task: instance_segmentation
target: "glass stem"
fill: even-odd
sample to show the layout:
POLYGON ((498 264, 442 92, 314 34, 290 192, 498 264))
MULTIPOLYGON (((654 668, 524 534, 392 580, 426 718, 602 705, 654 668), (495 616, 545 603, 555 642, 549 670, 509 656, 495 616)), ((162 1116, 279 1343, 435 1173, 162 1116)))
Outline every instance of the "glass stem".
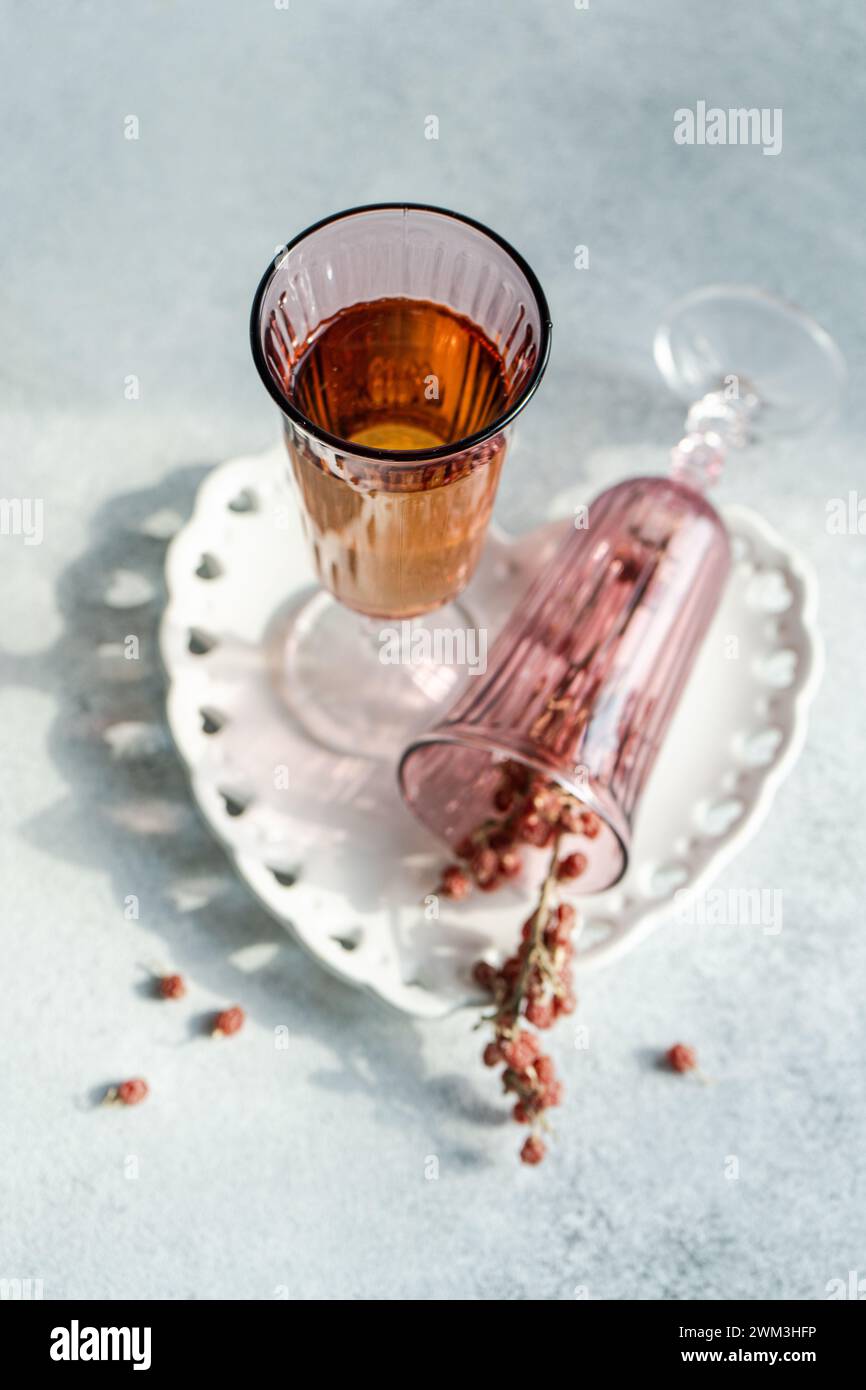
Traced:
POLYGON ((729 449, 744 447, 749 441, 752 431, 752 422, 761 405, 757 394, 748 386, 741 395, 739 378, 731 377, 729 385, 707 394, 692 405, 686 418, 686 433, 671 452, 671 472, 673 477, 702 492, 716 481, 723 470, 729 449))

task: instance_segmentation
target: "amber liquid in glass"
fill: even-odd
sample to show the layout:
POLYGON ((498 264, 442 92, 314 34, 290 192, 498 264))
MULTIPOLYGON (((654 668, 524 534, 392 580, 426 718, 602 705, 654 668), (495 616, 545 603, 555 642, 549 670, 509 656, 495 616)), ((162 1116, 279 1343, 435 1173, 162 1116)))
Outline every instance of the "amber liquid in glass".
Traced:
POLYGON ((347 442, 345 454, 337 452, 335 464, 317 455, 298 426, 288 428, 288 447, 319 579, 343 603, 372 617, 405 618, 431 611, 458 595, 470 578, 480 555, 505 452, 505 437, 501 433, 472 449, 435 462, 413 462, 412 453, 457 443, 493 423, 509 406, 509 383, 502 355, 474 323, 439 304, 399 298, 386 298, 346 308, 320 327, 293 369, 285 388, 294 404, 312 423, 347 442), (351 445, 404 452, 407 457, 382 463, 354 456, 351 445))

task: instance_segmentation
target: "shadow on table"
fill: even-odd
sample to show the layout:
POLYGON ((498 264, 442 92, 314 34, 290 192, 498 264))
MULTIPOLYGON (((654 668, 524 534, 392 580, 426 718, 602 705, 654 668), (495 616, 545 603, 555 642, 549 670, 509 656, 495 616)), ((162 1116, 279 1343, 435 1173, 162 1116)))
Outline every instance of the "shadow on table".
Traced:
MULTIPOLYGON (((137 967, 126 984, 132 993, 153 997, 153 972, 174 971, 224 1004, 240 1001, 251 1018, 269 1028, 285 1025, 290 1035, 310 1035, 331 1051, 333 1063, 312 1074, 311 1083, 336 1092, 368 1092, 384 1124, 394 1125, 414 1111, 429 1121, 436 1108, 486 1124, 503 1122, 505 1116, 462 1076, 431 1076, 423 1063, 421 1027, 325 973, 257 903, 236 876, 197 811, 164 717, 165 684, 156 635, 165 597, 163 570, 167 540, 189 514, 206 466, 191 466, 173 472, 151 488, 115 497, 94 515, 90 548, 63 572, 57 589, 63 636, 46 652, 3 659, 7 681, 54 694, 60 707, 50 734, 50 753, 70 788, 68 796, 23 824, 22 833, 29 841, 91 871, 94 867, 109 873, 117 904, 116 930, 136 932, 140 948, 137 967), (129 637, 137 639, 138 657, 128 658, 129 637)), ((458 1147, 457 1157, 466 1167, 485 1162, 480 1153, 458 1147)), ((199 1011, 188 1037, 198 1037, 206 1021, 199 1011)))
MULTIPOLYGON (((195 808, 184 771, 173 748, 164 713, 165 686, 156 633, 165 599, 163 574, 166 543, 191 512, 196 490, 209 469, 201 465, 177 469, 149 488, 114 497, 93 516, 89 548, 60 577, 57 599, 63 622, 63 635, 44 653, 3 658, 5 679, 54 695, 61 706, 50 735, 50 752, 70 788, 68 797, 26 822, 21 831, 30 841, 88 869, 108 872, 117 901, 117 931, 137 931, 141 944, 139 971, 128 982, 129 991, 149 991, 149 971, 176 970, 225 1005, 240 1000, 251 1017, 268 1028, 284 1024, 291 1034, 310 1035, 331 1051, 333 1064, 311 1075, 312 1083, 336 1092, 367 1092, 384 1125, 400 1124, 412 1112, 431 1122, 431 1091, 439 1112, 486 1124, 504 1124, 508 1113, 495 1096, 483 1097, 484 1074, 479 1067, 478 1083, 461 1075, 430 1076, 422 1056, 422 1027, 329 976, 296 945, 241 884, 195 808), (129 638, 137 638, 137 655, 131 660, 129 638)), ((627 422, 615 418, 624 387, 621 378, 607 390, 600 374, 587 367, 595 401, 607 401, 609 434, 626 445, 640 441, 655 399, 646 382, 635 382, 627 422)), ((487 1162, 479 1151, 458 1148, 456 1158, 469 1168, 487 1162)), ((581 478, 581 460, 569 460, 569 480, 581 478)), ((440 1137, 454 1155, 453 1139, 440 1137)))

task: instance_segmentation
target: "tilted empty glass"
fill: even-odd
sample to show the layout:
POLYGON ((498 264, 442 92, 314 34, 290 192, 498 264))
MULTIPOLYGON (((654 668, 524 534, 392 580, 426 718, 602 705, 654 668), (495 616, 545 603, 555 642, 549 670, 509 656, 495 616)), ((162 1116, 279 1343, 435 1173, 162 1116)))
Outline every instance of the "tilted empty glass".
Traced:
POLYGON ((672 479, 642 478, 623 482, 601 494, 589 507, 588 528, 568 533, 492 646, 486 676, 471 683, 444 720, 410 745, 401 762, 400 779, 408 804, 429 827, 454 848, 489 818, 500 776, 497 765, 503 758, 515 759, 563 787, 602 819, 601 833, 589 843, 572 836, 563 854, 580 847, 589 863, 575 887, 582 892, 598 892, 619 880, 626 867, 633 811, 714 610, 730 565, 727 532, 710 504, 694 490, 672 479))
POLYGON ((655 337, 655 358, 669 386, 690 403, 685 436, 672 451, 672 476, 631 479, 606 490, 590 505, 586 528, 567 534, 492 647, 485 679, 474 683, 432 730, 409 744, 401 763, 399 780, 413 812, 453 848, 490 818, 502 758, 515 759, 560 785, 601 818, 598 838, 577 844, 588 863, 575 885, 578 892, 598 892, 616 883, 627 867, 632 825, 642 791, 720 597, 731 564, 725 526, 702 492, 718 478, 729 450, 745 445, 757 430, 774 434, 812 426, 833 410, 845 379, 844 360, 830 336, 804 312, 754 287, 718 285, 696 291, 674 305, 655 337))

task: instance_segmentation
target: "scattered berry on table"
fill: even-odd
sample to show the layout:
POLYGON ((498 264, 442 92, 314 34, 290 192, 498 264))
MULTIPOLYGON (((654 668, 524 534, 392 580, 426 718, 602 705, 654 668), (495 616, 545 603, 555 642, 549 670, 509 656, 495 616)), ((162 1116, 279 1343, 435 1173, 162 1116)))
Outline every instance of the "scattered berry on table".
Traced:
POLYGON ((174 1000, 182 998, 186 993, 186 985, 182 976, 178 974, 171 974, 160 977, 158 986, 160 997, 174 1000))
POLYGON ((214 1020, 213 1036, 230 1036, 238 1032, 244 1024, 245 1016, 243 1009, 239 1006, 233 1006, 220 1012, 214 1020))
POLYGON ((118 1103, 129 1106, 138 1104, 144 1100, 150 1092, 147 1082, 140 1078, 132 1078, 123 1081, 118 1086, 109 1088, 104 1098, 104 1104, 114 1104, 118 1103))
POLYGON ((683 1043, 676 1043, 665 1053, 665 1061, 672 1070, 679 1073, 684 1073, 694 1070, 697 1066, 697 1056, 694 1048, 683 1043))

